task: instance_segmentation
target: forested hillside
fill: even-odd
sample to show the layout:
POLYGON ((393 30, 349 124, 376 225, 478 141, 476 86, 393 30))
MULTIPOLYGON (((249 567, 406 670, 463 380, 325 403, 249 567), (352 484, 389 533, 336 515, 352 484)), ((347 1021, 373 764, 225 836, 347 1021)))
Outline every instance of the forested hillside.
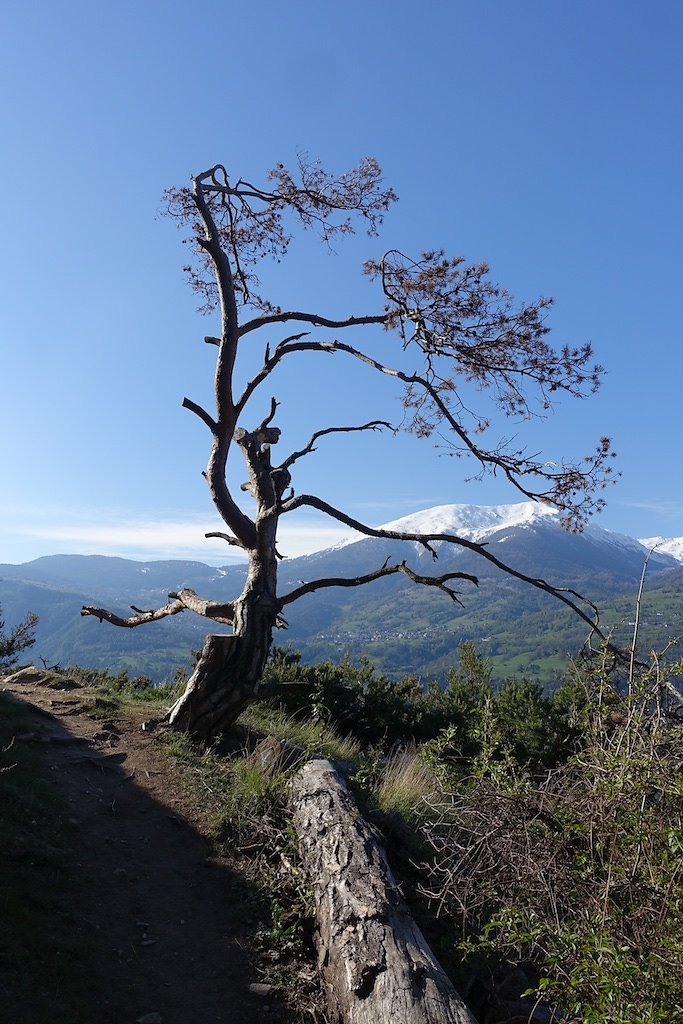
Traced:
MULTIPOLYGON (((551 687, 558 685, 567 659, 579 652, 588 633, 587 625, 557 600, 484 563, 470 552, 437 545, 437 567, 479 574, 479 587, 462 581, 459 605, 436 589, 418 587, 401 575, 380 579, 363 588, 330 589, 304 596, 287 613, 287 628, 277 632, 276 643, 298 649, 308 661, 366 657, 392 679, 410 673, 443 680, 453 664, 460 641, 471 640, 488 655, 495 680, 522 673, 551 687)), ((245 567, 238 563, 218 569, 196 562, 169 561, 143 562, 93 556, 52 556, 21 565, 0 565, 0 597, 10 619, 31 609, 39 615, 36 653, 51 664, 82 664, 145 675, 158 682, 173 677, 177 668, 188 669, 209 627, 190 611, 135 630, 118 630, 79 615, 82 605, 107 603, 124 615, 132 604, 144 608, 162 604, 169 592, 186 586, 216 600, 233 599, 244 583, 245 567)), ((565 535, 550 514, 519 505, 491 509, 474 506, 450 506, 417 514, 424 522, 437 511, 466 537, 482 535, 491 551, 504 551, 509 564, 525 567, 530 573, 578 592, 598 606, 602 628, 624 647, 631 639, 634 602, 647 552, 636 540, 593 527, 580 535, 565 535)), ((281 563, 280 582, 283 592, 319 575, 349 577, 365 573, 384 561, 405 559, 418 571, 431 571, 431 558, 412 544, 378 539, 366 539, 281 563)), ((650 559, 641 619, 642 644, 649 651, 683 630, 683 569, 673 556, 656 552, 650 559)), ((211 627, 216 633, 227 628, 215 624, 211 627)))

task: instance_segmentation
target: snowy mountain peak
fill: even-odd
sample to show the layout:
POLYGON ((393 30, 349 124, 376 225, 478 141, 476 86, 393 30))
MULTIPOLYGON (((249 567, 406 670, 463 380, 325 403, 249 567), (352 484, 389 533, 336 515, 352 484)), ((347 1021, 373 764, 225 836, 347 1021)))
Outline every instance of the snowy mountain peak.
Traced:
POLYGON ((650 538, 639 539, 639 543, 649 550, 656 549, 656 553, 667 554, 674 558, 679 562, 683 562, 683 537, 666 538, 664 537, 652 537, 650 538))
POLYGON ((512 527, 528 527, 541 521, 548 522, 558 520, 558 512, 551 507, 533 502, 488 506, 463 504, 443 505, 420 511, 382 525, 381 529, 410 533, 453 534, 475 542, 492 533, 512 527))
MULTIPOLYGON (((480 544, 493 534, 513 528, 530 528, 537 525, 553 527, 560 531, 559 512, 550 506, 534 502, 490 506, 468 505, 443 505, 417 512, 385 524, 380 528, 405 533, 451 534, 480 544)), ((640 552, 643 546, 650 548, 657 543, 657 555, 668 556, 683 562, 683 538, 664 539, 658 538, 642 541, 588 522, 582 535, 585 539, 623 549, 634 549, 640 552)))
MULTIPOLYGON (((513 529, 529 529, 537 526, 550 527, 562 533, 559 513, 554 507, 529 501, 519 503, 488 506, 469 504, 441 505, 418 511, 383 524, 378 529, 402 533, 425 534, 448 534, 476 543, 482 543, 494 534, 513 529)), ((656 545, 656 561, 673 559, 683 563, 683 538, 653 538, 642 540, 602 527, 591 521, 586 525, 582 535, 585 540, 634 553, 644 560, 647 550, 656 545)), ((362 534, 355 533, 336 545, 334 549, 340 549, 364 539, 362 534)))

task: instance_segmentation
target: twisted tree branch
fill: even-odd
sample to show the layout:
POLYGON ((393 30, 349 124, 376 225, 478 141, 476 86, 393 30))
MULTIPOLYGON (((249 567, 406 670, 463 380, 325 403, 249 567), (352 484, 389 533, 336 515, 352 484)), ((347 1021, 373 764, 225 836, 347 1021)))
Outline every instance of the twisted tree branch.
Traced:
POLYGON ((288 512, 304 506, 313 507, 363 534, 373 537, 415 542, 421 545, 432 554, 434 560, 438 559, 438 553, 432 545, 437 542, 450 543, 473 552, 512 577, 528 584, 558 599, 569 607, 587 623, 592 633, 596 633, 609 644, 610 649, 615 650, 599 627, 599 613, 595 604, 571 588, 558 588, 540 578, 532 577, 519 571, 497 558, 487 549, 486 545, 448 534, 424 533, 419 534, 401 531, 371 528, 313 495, 299 495, 287 500, 282 506, 282 512, 288 512), (593 619, 567 595, 571 596, 590 608, 594 615, 593 619))
POLYGON ((395 428, 388 421, 374 420, 362 425, 343 427, 342 426, 323 429, 315 432, 304 449, 293 453, 281 464, 280 469, 287 469, 296 461, 300 458, 316 450, 315 445, 315 441, 319 438, 328 434, 344 432, 353 432, 369 430, 381 430, 383 427, 393 431, 395 428))
POLYGON ((221 531, 213 531, 205 533, 205 539, 212 539, 214 538, 223 540, 230 545, 244 549, 243 543, 236 537, 221 531))
MULTIPOLYGON (((255 318, 242 325, 239 329, 239 337, 267 325, 287 322, 293 320, 310 324, 314 326, 333 329, 342 329, 348 327, 377 324, 384 325, 387 319, 387 314, 359 316, 361 317, 351 316, 341 320, 331 319, 315 314, 293 311, 274 313, 255 318)), ((206 341, 215 341, 207 337, 206 341)))
POLYGON ((194 412, 208 427, 215 436, 218 428, 216 422, 204 408, 186 397, 182 401, 182 407, 194 412))
POLYGON ((551 504, 561 512, 563 526, 578 532, 592 508, 600 509, 605 502, 600 499, 590 500, 592 491, 604 486, 611 472, 608 462, 613 456, 609 439, 601 438, 596 453, 585 460, 585 466, 570 465, 552 469, 553 464, 527 456, 522 452, 505 451, 501 445, 491 450, 480 448, 472 439, 469 433, 457 419, 440 393, 440 389, 425 376, 416 373, 410 374, 382 363, 358 349, 341 341, 292 341, 288 339, 278 345, 272 354, 268 354, 263 366, 244 391, 251 393, 286 355, 306 351, 332 354, 342 352, 368 365, 379 373, 396 378, 406 386, 409 403, 412 388, 420 388, 433 404, 439 416, 445 420, 470 454, 478 461, 483 470, 501 471, 512 486, 529 500, 551 504), (543 481, 547 486, 534 489, 521 482, 523 477, 534 477, 543 481), (606 474, 605 480, 600 480, 600 473, 606 474))
POLYGON ((447 586, 448 582, 455 579, 467 580, 478 587, 478 578, 470 574, 458 572, 447 573, 436 577, 419 575, 409 568, 405 561, 390 566, 388 558, 380 568, 370 573, 353 578, 323 578, 303 584, 278 600, 278 606, 281 608, 318 589, 333 587, 352 587, 361 586, 386 576, 394 575, 398 573, 404 574, 414 582, 424 585, 437 587, 447 593, 454 602, 462 606, 458 594, 451 588, 447 586))
POLYGON ((189 609, 202 616, 217 622, 227 624, 232 623, 234 615, 234 606, 232 602, 224 603, 213 602, 199 597, 193 590, 186 588, 178 592, 169 593, 169 602, 161 608, 150 610, 142 610, 131 606, 136 615, 125 618, 108 610, 92 606, 82 606, 81 616, 92 616, 122 628, 131 628, 174 615, 189 609))

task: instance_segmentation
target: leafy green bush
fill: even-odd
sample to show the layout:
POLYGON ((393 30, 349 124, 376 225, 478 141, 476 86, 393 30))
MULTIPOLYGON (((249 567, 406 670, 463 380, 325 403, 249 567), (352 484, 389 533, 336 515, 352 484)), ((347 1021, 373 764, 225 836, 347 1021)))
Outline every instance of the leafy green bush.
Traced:
POLYGON ((264 684, 266 691, 272 691, 272 701, 291 713, 302 713, 333 724, 341 733, 348 733, 367 744, 384 742, 389 747, 399 741, 407 742, 416 738, 421 716, 420 702, 422 691, 419 681, 412 676, 394 683, 378 672, 366 658, 355 665, 345 657, 339 665, 327 662, 304 666, 297 654, 276 650, 265 669, 264 684))
POLYGON ((413 675, 394 682, 378 672, 366 658, 354 665, 347 657, 338 664, 323 662, 312 665, 303 664, 298 653, 276 648, 264 673, 264 694, 270 702, 290 713, 330 723, 340 732, 350 734, 365 745, 380 746, 389 751, 397 745, 436 742, 450 765, 465 765, 482 750, 479 735, 485 707, 491 709, 502 737, 520 764, 552 765, 568 752, 569 718, 561 699, 546 697, 539 685, 528 680, 508 680, 499 692, 492 689, 490 665, 469 641, 459 646, 458 663, 448 671, 444 688, 433 682, 424 685, 413 675))
POLYGON ((16 665, 20 652, 32 646, 35 642, 35 628, 38 622, 38 616, 31 612, 27 613, 24 620, 9 630, 5 629, 5 621, 1 618, 2 608, 0 605, 0 668, 16 665))
POLYGON ((590 677, 584 703, 584 731, 578 750, 561 766, 537 779, 515 768, 513 759, 503 775, 490 768, 502 764, 493 732, 483 739, 480 767, 444 797, 440 819, 425 824, 422 830, 435 852, 424 889, 451 915, 453 928, 463 950, 480 955, 489 954, 528 966, 535 997, 557 1007, 557 1020, 587 1024, 644 1024, 683 1020, 683 937, 680 924, 683 907, 683 729, 666 715, 652 686, 662 687, 660 665, 632 686, 631 696, 620 695, 606 678, 590 677))

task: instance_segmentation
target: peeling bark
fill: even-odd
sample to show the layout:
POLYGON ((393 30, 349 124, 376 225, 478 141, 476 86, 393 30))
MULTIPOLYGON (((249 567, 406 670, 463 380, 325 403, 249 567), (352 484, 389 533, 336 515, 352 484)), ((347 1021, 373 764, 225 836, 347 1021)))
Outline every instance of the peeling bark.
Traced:
POLYGON ((208 739, 221 733, 233 723, 245 707, 255 699, 267 654, 267 647, 260 658, 250 637, 210 634, 205 640, 200 659, 182 695, 169 711, 165 721, 175 729, 191 732, 196 739, 208 739))
POLYGON ((475 1019, 440 966, 407 909, 373 830, 363 819, 340 774, 328 760, 309 761, 293 780, 294 821, 303 861, 312 883, 316 908, 318 959, 326 996, 334 1020, 348 1024, 476 1024, 475 1019))

